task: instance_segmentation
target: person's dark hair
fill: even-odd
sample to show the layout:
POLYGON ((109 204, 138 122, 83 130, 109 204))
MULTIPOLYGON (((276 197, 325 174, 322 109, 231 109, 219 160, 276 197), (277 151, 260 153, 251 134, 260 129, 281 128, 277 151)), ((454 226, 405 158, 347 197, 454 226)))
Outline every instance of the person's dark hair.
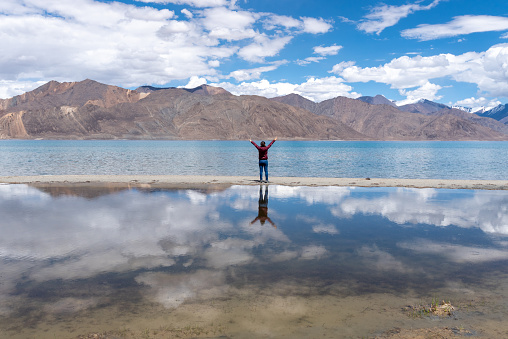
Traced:
POLYGON ((261 147, 265 147, 266 146, 265 141, 261 141, 261 147))

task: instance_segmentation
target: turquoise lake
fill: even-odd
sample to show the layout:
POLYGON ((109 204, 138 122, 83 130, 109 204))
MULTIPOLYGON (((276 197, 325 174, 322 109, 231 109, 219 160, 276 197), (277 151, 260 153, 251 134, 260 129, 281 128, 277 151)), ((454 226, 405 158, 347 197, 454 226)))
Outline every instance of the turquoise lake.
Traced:
MULTIPOLYGON (((0 175, 63 175, 136 174, 159 175, 169 174, 178 175, 221 175, 258 176, 257 151, 248 141, 95 141, 15 140, 1 140, 0 145, 0 175)), ((269 166, 270 176, 308 177, 392 178, 441 179, 476 179, 507 180, 508 142, 451 142, 443 141, 421 142, 385 141, 277 141, 269 151, 269 166)))

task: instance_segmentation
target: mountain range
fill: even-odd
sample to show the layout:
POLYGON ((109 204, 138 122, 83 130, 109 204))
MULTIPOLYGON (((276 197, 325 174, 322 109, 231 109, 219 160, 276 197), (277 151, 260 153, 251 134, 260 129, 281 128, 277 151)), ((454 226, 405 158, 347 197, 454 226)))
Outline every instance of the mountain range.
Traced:
POLYGON ((205 140, 216 139, 227 140, 266 139, 277 136, 284 139, 323 140, 508 140, 507 110, 500 109, 490 114, 476 115, 429 101, 398 107, 386 98, 379 96, 354 99, 339 97, 317 103, 295 94, 269 99, 264 97, 248 95, 236 96, 221 88, 204 85, 191 89, 143 86, 133 90, 104 84, 88 79, 83 81, 61 83, 52 81, 32 91, 7 99, 0 99, 0 139, 186 139, 205 140))

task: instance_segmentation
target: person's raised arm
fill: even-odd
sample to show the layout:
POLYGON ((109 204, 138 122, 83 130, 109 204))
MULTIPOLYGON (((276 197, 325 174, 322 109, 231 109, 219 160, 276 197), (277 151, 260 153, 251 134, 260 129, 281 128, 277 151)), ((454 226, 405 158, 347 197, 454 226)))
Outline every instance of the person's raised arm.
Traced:
POLYGON ((269 148, 273 145, 272 144, 277 140, 277 138, 276 136, 274 140, 272 140, 272 142, 266 147, 269 148))

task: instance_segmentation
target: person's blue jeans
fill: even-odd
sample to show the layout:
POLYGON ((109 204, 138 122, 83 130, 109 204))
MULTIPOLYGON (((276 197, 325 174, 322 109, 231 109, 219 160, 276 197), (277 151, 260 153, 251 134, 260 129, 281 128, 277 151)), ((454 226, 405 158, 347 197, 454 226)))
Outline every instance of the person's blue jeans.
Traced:
POLYGON ((263 171, 264 169, 265 174, 265 178, 267 182, 268 180, 268 160, 259 160, 260 177, 260 181, 262 181, 262 177, 263 171))

